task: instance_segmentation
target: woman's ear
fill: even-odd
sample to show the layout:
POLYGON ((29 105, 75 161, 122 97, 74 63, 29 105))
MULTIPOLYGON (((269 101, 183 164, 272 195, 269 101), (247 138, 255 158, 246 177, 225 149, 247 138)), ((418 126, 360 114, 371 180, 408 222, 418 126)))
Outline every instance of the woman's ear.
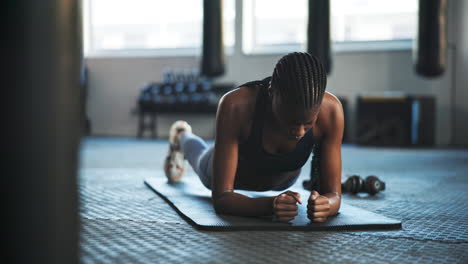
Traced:
POLYGON ((273 95, 273 91, 271 87, 271 84, 270 84, 267 89, 268 95, 271 99, 273 95))

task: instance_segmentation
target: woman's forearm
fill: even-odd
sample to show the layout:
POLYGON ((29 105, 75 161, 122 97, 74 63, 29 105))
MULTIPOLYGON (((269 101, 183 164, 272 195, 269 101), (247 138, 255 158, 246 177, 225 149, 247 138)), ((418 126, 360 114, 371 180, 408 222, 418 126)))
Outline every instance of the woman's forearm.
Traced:
POLYGON ((276 197, 268 197, 252 198, 238 193, 232 192, 226 192, 213 200, 215 210, 217 213, 233 215, 244 216, 267 216, 273 214, 273 199, 276 197))

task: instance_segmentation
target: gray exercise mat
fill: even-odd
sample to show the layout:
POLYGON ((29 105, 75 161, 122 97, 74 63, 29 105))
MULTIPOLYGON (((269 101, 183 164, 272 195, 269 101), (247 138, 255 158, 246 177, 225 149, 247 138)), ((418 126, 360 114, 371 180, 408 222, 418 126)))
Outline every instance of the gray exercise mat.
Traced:
MULTIPOLYGON (((305 190, 293 190, 301 193, 303 204, 299 206, 299 213, 294 220, 289 223, 272 222, 272 217, 245 217, 216 214, 212 206, 211 199, 211 191, 205 188, 196 177, 185 177, 181 182, 174 184, 169 184, 164 176, 160 175, 164 177, 154 177, 145 179, 145 184, 153 190, 167 202, 186 220, 198 229, 205 230, 229 231, 246 230, 300 230, 304 231, 308 230, 312 231, 333 230, 341 231, 362 230, 388 230, 401 229, 401 222, 396 220, 343 203, 337 216, 329 217, 326 223, 319 223, 311 222, 307 217, 307 199, 309 196, 309 192, 305 190)), ((235 191, 253 197, 278 195, 280 192, 271 191, 261 192, 235 191)))

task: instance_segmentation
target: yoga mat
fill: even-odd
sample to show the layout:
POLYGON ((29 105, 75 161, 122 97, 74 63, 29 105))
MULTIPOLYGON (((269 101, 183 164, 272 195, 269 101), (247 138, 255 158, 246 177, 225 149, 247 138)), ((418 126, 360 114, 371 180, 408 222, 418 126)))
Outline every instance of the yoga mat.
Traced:
MULTIPOLYGON (((182 179, 182 181, 174 184, 169 184, 162 174, 161 177, 154 177, 145 179, 145 184, 153 190, 174 208, 182 217, 196 228, 201 230, 222 231, 255 230, 284 230, 319 231, 328 230, 343 231, 366 230, 386 230, 401 229, 401 222, 396 220, 346 204, 342 202, 338 216, 329 217, 327 221, 323 223, 311 222, 307 217, 307 199, 310 193, 305 190, 291 189, 294 191, 300 192, 303 204, 299 206, 299 213, 291 223, 284 223, 272 221, 272 217, 268 216, 262 217, 246 217, 216 214, 211 202, 211 191, 207 189, 203 186, 198 178, 194 177, 187 177, 182 179)), ((239 191, 235 191, 252 197, 271 196, 282 193, 275 191, 261 192, 239 191)))

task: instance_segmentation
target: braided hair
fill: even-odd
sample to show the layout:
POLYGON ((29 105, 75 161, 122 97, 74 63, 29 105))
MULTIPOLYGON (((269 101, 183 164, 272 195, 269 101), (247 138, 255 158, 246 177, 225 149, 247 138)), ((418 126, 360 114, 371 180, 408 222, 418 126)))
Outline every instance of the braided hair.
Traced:
POLYGON ((313 56, 308 53, 302 52, 294 52, 286 55, 278 61, 272 74, 271 85, 273 91, 279 93, 281 100, 289 104, 305 107, 302 109, 309 109, 320 106, 324 95, 327 81, 327 77, 325 69, 317 57, 313 56))

